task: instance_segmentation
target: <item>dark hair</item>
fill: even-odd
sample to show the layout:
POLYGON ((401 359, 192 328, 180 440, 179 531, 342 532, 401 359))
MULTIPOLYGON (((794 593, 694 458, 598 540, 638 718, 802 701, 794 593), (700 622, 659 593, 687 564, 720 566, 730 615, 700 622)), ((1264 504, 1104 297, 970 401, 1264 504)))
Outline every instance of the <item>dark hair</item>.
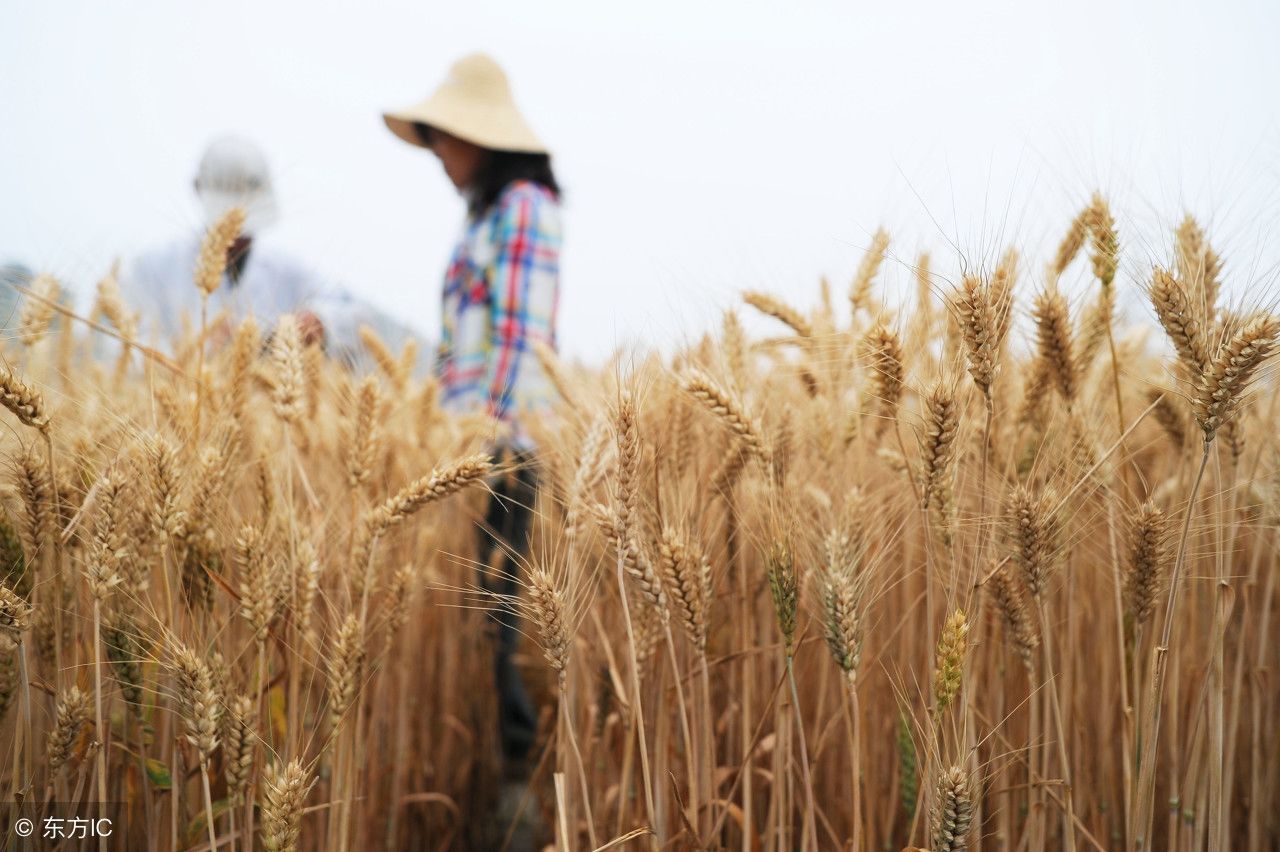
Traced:
MULTIPOLYGON (((562 193, 553 171, 550 154, 530 153, 486 149, 487 155, 473 184, 466 192, 469 214, 477 218, 491 207, 505 188, 515 181, 524 180, 540 185, 549 191, 558 199, 562 193)), ((415 123, 414 128, 425 146, 431 144, 432 127, 422 123, 415 123)))

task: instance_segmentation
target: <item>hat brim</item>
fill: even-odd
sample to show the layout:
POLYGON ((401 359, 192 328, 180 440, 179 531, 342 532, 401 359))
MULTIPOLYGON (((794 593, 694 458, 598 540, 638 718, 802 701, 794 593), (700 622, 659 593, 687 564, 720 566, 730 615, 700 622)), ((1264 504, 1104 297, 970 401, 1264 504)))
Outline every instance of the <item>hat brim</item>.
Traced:
POLYGON ((396 136, 414 146, 426 148, 414 125, 421 124, 436 128, 457 138, 489 150, 518 153, 547 154, 551 153, 518 113, 511 108, 501 107, 489 110, 435 99, 411 108, 383 113, 383 121, 396 136))
POLYGON ((421 138, 417 130, 416 124, 427 124, 424 122, 409 120, 398 115, 390 113, 383 113, 383 119, 386 125, 397 137, 414 146, 424 148, 428 147, 421 138))

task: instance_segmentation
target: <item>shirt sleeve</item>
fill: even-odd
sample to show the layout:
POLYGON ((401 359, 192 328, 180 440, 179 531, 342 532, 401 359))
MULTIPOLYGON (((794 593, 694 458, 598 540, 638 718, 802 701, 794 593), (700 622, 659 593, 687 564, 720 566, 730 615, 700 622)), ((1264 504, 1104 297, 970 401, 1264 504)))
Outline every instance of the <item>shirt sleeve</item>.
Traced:
POLYGON ((554 347, 554 319, 558 295, 559 235, 558 218, 554 201, 537 188, 516 188, 502 201, 495 234, 496 250, 489 277, 491 298, 490 343, 486 375, 490 414, 501 419, 511 419, 525 383, 536 384, 541 373, 532 346, 537 341, 554 347))

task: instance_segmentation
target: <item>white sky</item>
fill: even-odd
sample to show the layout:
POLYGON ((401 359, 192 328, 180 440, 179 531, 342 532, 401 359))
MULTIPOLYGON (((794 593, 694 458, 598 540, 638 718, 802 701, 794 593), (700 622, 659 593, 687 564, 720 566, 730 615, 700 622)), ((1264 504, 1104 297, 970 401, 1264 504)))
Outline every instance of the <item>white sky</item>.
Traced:
POLYGON ((1229 293, 1250 301, 1275 292, 1280 254, 1280 4, 1265 2, 967 2, 831 3, 683 2, 337 3, 325 2, 3 2, 0 6, 0 261, 15 258, 87 290, 112 260, 179 235, 199 221, 189 183, 204 142, 225 131, 259 140, 272 162, 284 214, 273 241, 433 337, 440 277, 463 212, 431 155, 398 142, 380 121, 380 110, 418 100, 433 88, 454 58, 478 48, 493 53, 508 69, 520 104, 555 154, 567 199, 560 340, 569 354, 598 360, 622 342, 688 340, 747 288, 767 289, 807 306, 816 302, 818 275, 828 274, 841 294, 874 228, 884 224, 894 237, 887 287, 911 292, 909 264, 922 247, 932 250, 935 270, 954 278, 962 263, 990 263, 1003 245, 1016 240, 1039 268, 1094 187, 1111 196, 1121 227, 1125 269, 1135 274, 1168 255, 1166 229, 1189 210, 1201 218, 1227 256, 1229 293))

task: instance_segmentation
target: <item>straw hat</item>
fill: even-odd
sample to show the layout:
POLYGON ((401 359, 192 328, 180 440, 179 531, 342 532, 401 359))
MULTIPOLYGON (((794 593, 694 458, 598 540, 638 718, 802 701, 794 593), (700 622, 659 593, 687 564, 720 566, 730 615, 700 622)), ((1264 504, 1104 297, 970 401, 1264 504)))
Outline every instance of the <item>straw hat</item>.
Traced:
POLYGON ((493 150, 543 154, 548 152, 521 114, 515 102, 505 73, 491 57, 475 52, 455 62, 445 80, 427 99, 416 105, 382 114, 387 126, 404 141, 425 148, 413 125, 419 123, 435 127, 465 141, 493 150))

